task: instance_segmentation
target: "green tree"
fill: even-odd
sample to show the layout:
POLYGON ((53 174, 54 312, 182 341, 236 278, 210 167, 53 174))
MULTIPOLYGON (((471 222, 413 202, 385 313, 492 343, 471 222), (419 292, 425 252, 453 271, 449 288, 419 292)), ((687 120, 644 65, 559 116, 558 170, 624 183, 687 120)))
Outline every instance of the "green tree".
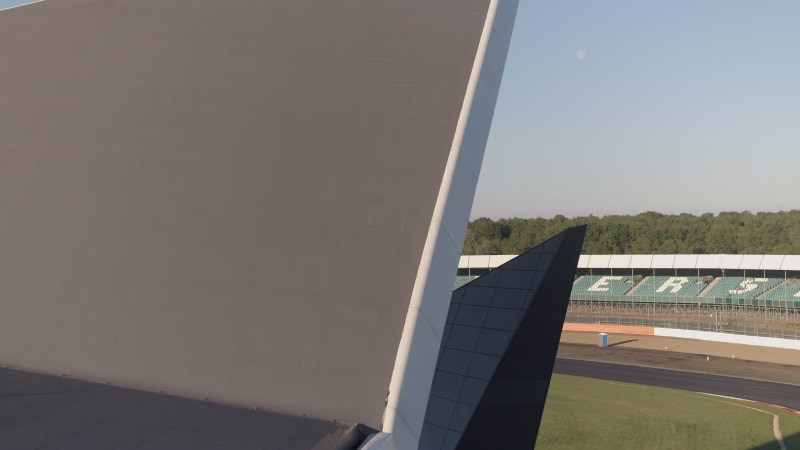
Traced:
POLYGON ((666 215, 651 211, 632 216, 590 216, 570 218, 560 215, 550 218, 513 218, 494 220, 485 217, 475 220, 469 224, 464 243, 464 254, 518 254, 538 244, 569 227, 581 224, 587 224, 587 232, 583 249, 584 253, 609 253, 618 254, 645 253, 703 253, 800 254, 800 209, 778 213, 725 212, 715 215, 708 213, 696 216, 690 214, 666 215))

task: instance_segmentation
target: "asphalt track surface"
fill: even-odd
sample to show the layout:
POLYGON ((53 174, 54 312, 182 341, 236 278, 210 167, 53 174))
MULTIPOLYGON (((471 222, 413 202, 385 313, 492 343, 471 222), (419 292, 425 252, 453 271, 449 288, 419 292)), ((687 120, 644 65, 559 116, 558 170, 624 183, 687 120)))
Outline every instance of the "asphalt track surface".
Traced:
POLYGON ((555 373, 646 385, 657 386, 733 397, 757 401, 780 406, 800 411, 800 385, 773 382, 754 379, 677 370, 646 367, 632 365, 561 358, 557 358, 554 369, 555 373))

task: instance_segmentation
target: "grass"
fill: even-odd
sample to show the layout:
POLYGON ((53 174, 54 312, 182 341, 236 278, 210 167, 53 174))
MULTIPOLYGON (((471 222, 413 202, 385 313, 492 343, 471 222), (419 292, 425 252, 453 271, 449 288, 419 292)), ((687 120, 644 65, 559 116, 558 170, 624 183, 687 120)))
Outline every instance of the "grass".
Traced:
POLYGON ((678 390, 555 374, 551 383, 536 447, 541 450, 564 449, 713 449, 780 449, 772 432, 772 416, 740 406, 744 405, 779 415, 787 449, 800 448, 800 417, 769 408, 711 396, 678 390))

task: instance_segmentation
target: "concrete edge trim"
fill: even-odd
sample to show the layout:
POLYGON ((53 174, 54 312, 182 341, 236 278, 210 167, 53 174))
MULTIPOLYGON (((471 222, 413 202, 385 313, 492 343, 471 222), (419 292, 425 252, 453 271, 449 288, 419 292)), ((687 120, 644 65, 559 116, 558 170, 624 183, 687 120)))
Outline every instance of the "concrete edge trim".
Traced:
MULTIPOLYGON (((462 243, 456 243, 445 228, 444 219, 445 211, 453 191, 457 188, 454 184, 455 175, 458 163, 462 157, 461 148, 477 91, 479 81, 500 0, 491 0, 471 71, 454 136, 422 254, 410 300, 409 314, 401 336, 390 383, 383 423, 383 432, 394 434, 398 446, 404 448, 416 448, 418 444, 431 384, 436 363, 435 357, 432 361, 415 361, 424 367, 413 374, 409 373, 412 343, 420 334, 419 327, 431 327, 429 320, 433 319, 443 324, 446 317, 434 318, 425 318, 418 305, 423 302, 429 282, 429 275, 434 265, 450 262, 441 260, 443 256, 434 251, 439 239, 447 239, 460 250, 462 243), (423 408, 416 417, 404 417, 397 407, 402 396, 412 396, 423 400, 423 408), (399 442, 403 437, 394 432, 398 425, 412 434, 416 442, 399 442), (406 392, 402 389, 404 385, 415 385, 415 392, 406 392), (417 378, 417 383, 408 383, 408 378, 417 378)), ((455 273, 458 259, 451 262, 455 273)), ((440 342, 442 337, 437 331, 432 330, 440 342)), ((449 299, 448 292, 442 298, 449 299)), ((465 211, 466 220, 470 211, 465 211)))

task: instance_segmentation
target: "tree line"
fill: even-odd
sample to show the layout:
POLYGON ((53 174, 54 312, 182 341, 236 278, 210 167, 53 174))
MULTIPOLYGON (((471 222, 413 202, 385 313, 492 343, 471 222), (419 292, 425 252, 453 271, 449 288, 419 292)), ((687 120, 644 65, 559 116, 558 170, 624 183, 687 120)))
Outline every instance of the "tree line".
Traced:
POLYGON ((589 216, 570 218, 559 215, 552 218, 510 218, 494 220, 487 218, 480 218, 469 222, 462 254, 518 254, 538 244, 569 227, 586 224, 587 232, 582 253, 589 254, 800 254, 800 209, 784 212, 723 212, 716 215, 709 213, 697 216, 691 214, 667 215, 654 212, 647 212, 636 215, 589 216))

